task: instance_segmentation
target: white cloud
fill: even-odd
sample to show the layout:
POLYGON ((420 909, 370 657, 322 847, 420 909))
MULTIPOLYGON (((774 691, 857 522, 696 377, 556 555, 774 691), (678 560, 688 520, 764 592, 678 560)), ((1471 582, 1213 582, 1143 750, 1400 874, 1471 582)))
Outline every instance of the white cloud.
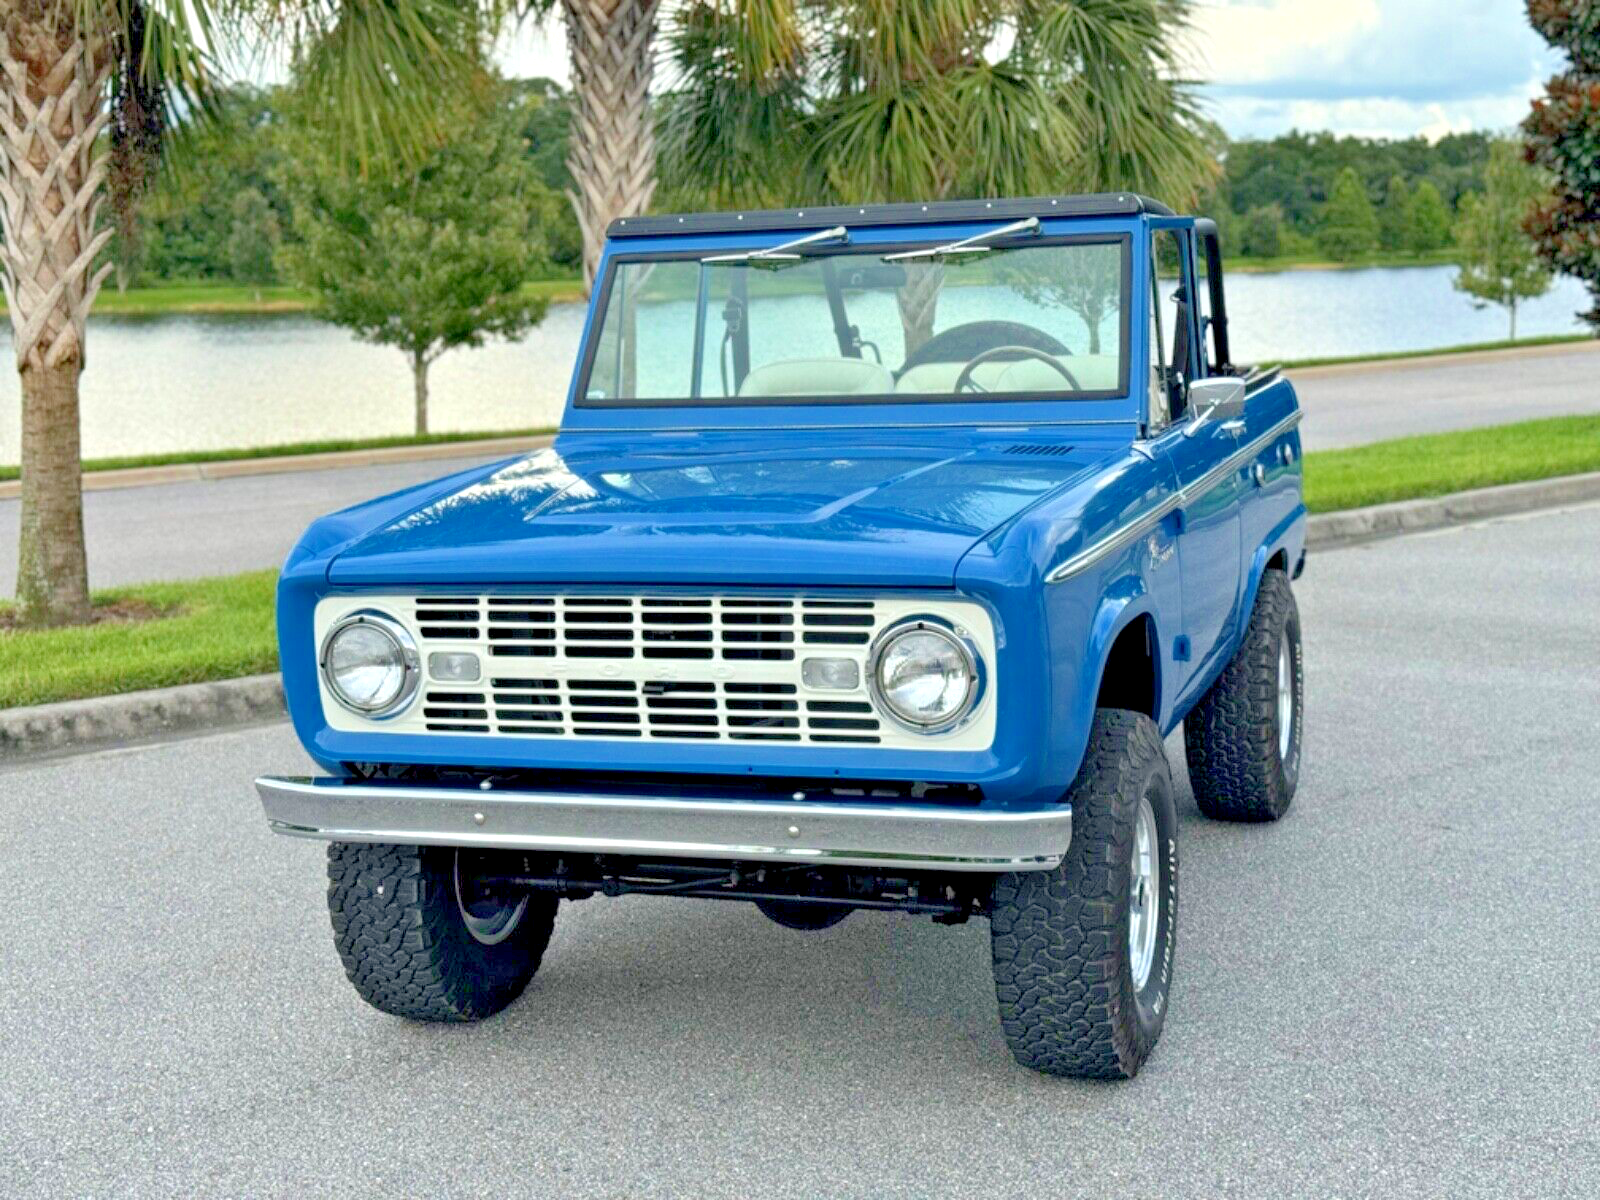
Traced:
POLYGON ((1438 136, 1464 128, 1507 128, 1521 119, 1539 82, 1559 67, 1557 58, 1529 27, 1520 4, 1494 0, 1219 0, 1196 11, 1195 48, 1200 78, 1211 80, 1204 90, 1220 123, 1234 136, 1268 136, 1295 127, 1369 136, 1438 136))
POLYGON ((1346 3, 1329 3, 1324 0, 1243 0, 1201 6, 1195 13, 1195 46, 1202 78, 1231 85, 1276 83, 1345 59, 1358 40, 1381 29, 1382 19, 1378 0, 1350 0, 1346 3))
POLYGON ((547 77, 567 87, 570 81, 569 65, 563 24, 557 14, 542 22, 526 20, 504 37, 496 48, 495 57, 503 72, 513 77, 547 77))

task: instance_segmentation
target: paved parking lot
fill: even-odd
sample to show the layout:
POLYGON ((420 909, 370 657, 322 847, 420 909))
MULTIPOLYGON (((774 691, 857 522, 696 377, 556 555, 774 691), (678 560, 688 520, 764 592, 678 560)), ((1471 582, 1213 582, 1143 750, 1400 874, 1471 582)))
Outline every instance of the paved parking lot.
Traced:
POLYGON ((326 924, 320 846, 269 836, 247 783, 255 772, 303 768, 289 729, 279 725, 0 772, 0 853, 10 884, 0 918, 0 1191, 9 1196, 492 1195, 759 1197, 1094 1196, 1591 1197, 1600 1192, 1600 1004, 1600 668, 1600 507, 1321 554, 1298 586, 1308 635, 1308 764, 1295 810, 1275 828, 1206 824, 1182 788, 1183 896, 1173 1006, 1164 1041, 1137 1082, 1110 1086, 1042 1079, 1012 1065, 996 1029, 984 923, 950 931, 912 918, 860 914, 821 935, 784 931, 745 906, 634 898, 564 906, 545 968, 519 1004, 481 1027, 413 1027, 363 1007, 341 977, 326 924))

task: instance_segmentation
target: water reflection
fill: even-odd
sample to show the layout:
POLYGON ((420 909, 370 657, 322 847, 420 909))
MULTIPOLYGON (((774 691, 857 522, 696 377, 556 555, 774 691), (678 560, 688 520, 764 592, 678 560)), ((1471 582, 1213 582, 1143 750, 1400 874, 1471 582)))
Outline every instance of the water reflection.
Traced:
MULTIPOLYGON (((91 323, 90 362, 83 381, 83 453, 99 457, 324 439, 397 435, 410 432, 411 378, 400 351, 358 343, 343 331, 303 317, 188 317, 96 318, 91 323)), ((1500 309, 1477 310, 1451 287, 1454 267, 1397 270, 1307 271, 1230 277, 1229 300, 1235 357, 1241 361, 1394 351, 1503 338, 1506 318, 1500 309)), ((438 430, 511 429, 558 422, 585 313, 580 305, 559 305, 523 341, 446 354, 433 368, 433 425, 438 430)), ((1527 336, 1581 331, 1575 313, 1588 304, 1581 285, 1561 279, 1549 295, 1524 307, 1518 329, 1527 336)), ((0 370, 0 464, 18 461, 19 418, 16 375, 0 370)))

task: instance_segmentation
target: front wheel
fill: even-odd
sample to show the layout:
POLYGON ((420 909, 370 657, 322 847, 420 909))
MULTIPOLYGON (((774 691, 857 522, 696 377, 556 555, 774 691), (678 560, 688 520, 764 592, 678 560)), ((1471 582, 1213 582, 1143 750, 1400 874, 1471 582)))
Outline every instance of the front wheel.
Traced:
POLYGON ((1304 667, 1299 614, 1289 579, 1283 571, 1270 569, 1263 574, 1248 627, 1239 650, 1184 723, 1186 754, 1193 792, 1202 814, 1214 819, 1239 822, 1274 822, 1288 811, 1296 790, 1302 761, 1304 667))
POLYGON ((328 899, 336 945, 349 980, 364 1000, 382 1011, 422 1022, 463 1022, 481 1020, 502 1010, 520 995, 537 970, 552 932, 558 898, 535 893, 500 896, 478 883, 481 854, 444 847, 333 843, 328 847, 328 899))
POLYGON ((1136 1075, 1158 1041, 1166 1014, 1175 945, 1177 890, 1176 818, 1170 769, 1157 726, 1143 714, 1104 708, 1096 714, 1082 768, 1068 797, 1073 809, 1072 842, 1061 864, 1052 871, 1011 873, 996 879, 991 912, 993 969, 1003 1031, 1016 1061, 1043 1073, 1084 1078, 1127 1079, 1136 1075))

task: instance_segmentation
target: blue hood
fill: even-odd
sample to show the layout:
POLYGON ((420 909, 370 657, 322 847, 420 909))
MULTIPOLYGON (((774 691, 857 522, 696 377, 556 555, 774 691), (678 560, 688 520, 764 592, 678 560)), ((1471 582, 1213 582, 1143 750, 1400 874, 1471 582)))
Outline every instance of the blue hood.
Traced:
POLYGON ((343 546, 330 567, 328 580, 336 585, 503 583, 808 584, 951 587, 958 562, 974 543, 1115 451, 1111 444, 1073 448, 1060 437, 1018 446, 1015 433, 991 446, 977 445, 969 429, 961 439, 895 443, 883 431, 825 436, 804 447, 760 447, 745 437, 731 442, 702 435, 656 450, 572 437, 427 502, 343 546))

